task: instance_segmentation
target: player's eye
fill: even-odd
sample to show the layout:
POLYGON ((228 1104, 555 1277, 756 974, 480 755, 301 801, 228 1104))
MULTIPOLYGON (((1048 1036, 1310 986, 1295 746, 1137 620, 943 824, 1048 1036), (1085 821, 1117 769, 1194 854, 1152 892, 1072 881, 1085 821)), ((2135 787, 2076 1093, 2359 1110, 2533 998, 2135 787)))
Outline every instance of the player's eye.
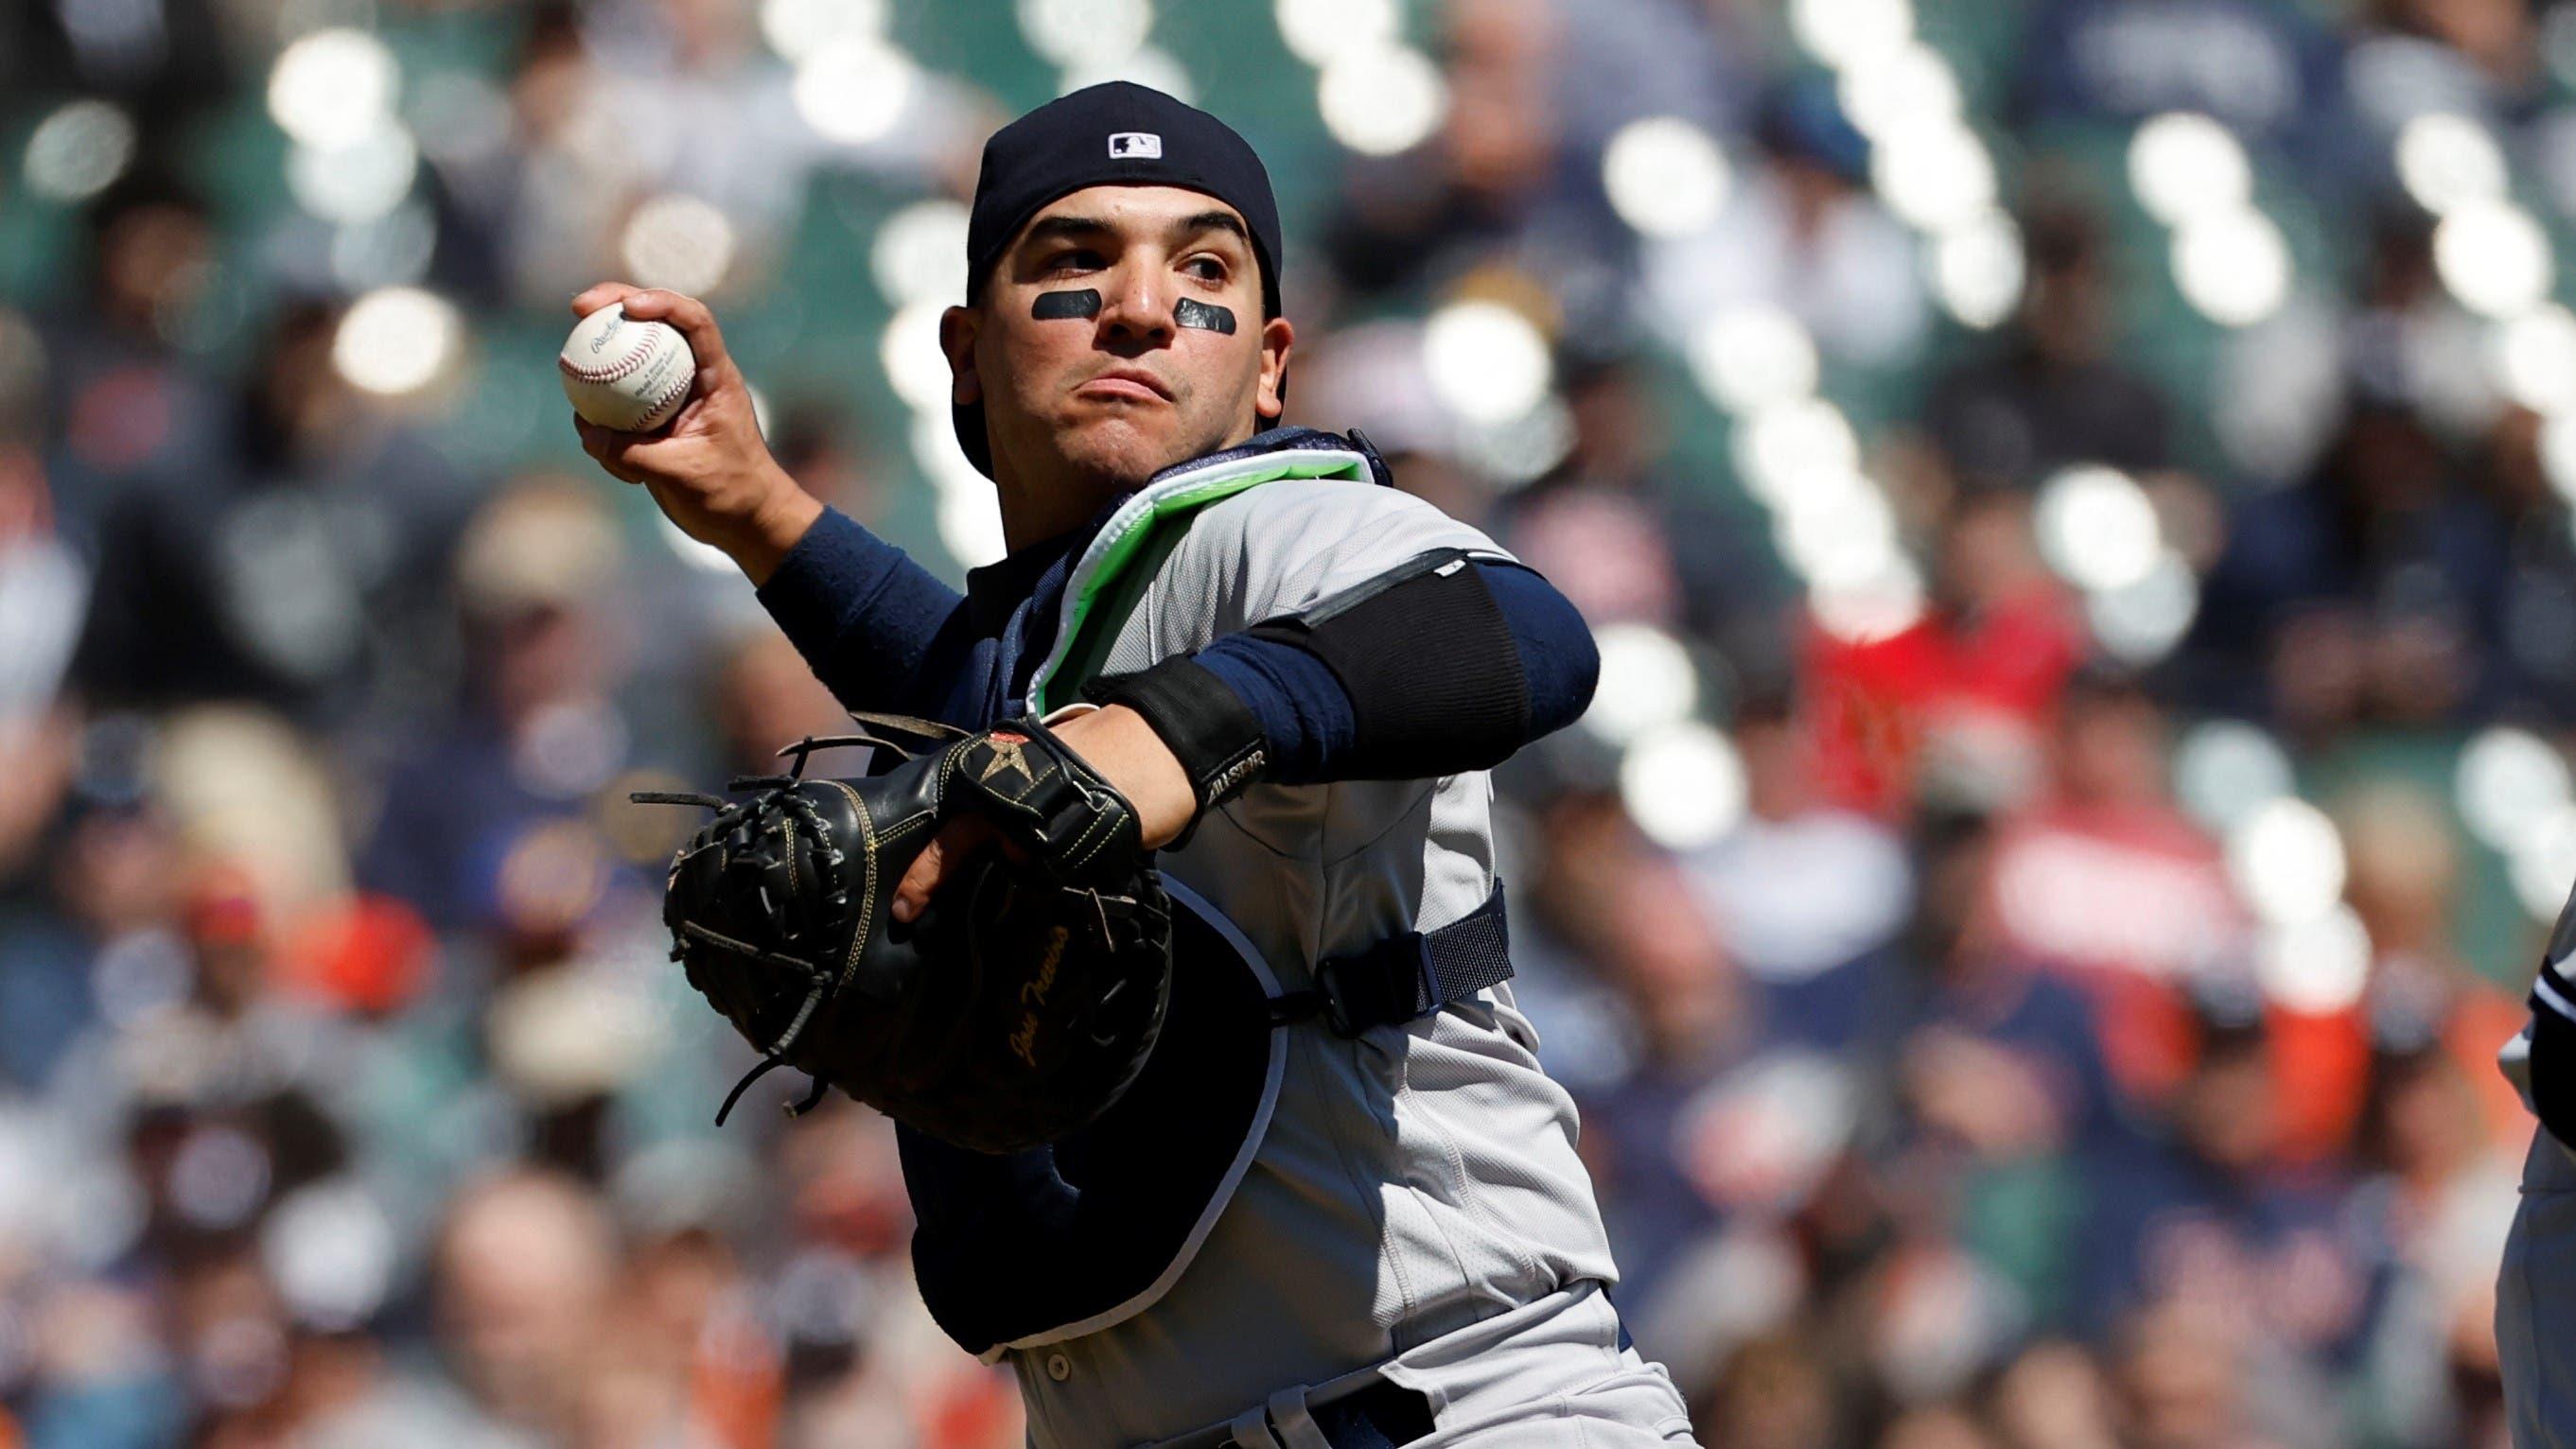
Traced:
POLYGON ((1048 261, 1046 268, 1050 273, 1068 270, 1097 270, 1102 260, 1098 253, 1089 249, 1071 249, 1058 253, 1048 261))
POLYGON ((1222 259, 1212 256, 1199 256, 1191 259, 1183 265, 1188 268, 1205 268, 1196 274, 1209 282, 1222 283, 1228 275, 1228 269, 1222 259))

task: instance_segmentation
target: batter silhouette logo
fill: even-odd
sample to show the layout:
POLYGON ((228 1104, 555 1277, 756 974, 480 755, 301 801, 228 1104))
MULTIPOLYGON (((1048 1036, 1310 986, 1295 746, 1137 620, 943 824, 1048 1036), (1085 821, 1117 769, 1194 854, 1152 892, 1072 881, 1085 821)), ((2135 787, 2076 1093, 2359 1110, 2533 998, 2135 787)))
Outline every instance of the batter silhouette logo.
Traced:
POLYGON ((1162 154, 1162 138, 1156 133, 1114 133, 1108 136, 1108 154, 1114 159, 1160 159, 1162 154))

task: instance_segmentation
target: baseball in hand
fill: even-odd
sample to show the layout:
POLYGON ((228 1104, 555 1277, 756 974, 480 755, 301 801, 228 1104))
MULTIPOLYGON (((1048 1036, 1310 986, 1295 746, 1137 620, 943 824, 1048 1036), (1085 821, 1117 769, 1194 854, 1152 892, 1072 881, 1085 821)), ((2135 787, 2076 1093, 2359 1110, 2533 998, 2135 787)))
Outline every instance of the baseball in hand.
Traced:
POLYGON ((628 319, 620 303, 592 312, 577 323, 557 359, 565 392, 578 416, 596 425, 625 432, 651 432, 677 415, 688 397, 696 370, 696 360, 683 334, 665 322, 628 319))

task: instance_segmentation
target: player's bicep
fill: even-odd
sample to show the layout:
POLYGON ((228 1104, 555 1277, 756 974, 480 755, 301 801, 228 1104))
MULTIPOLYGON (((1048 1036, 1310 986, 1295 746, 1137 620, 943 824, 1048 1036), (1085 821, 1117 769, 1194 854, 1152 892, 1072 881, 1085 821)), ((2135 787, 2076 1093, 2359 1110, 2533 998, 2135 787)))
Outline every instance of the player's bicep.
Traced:
POLYGON ((1361 497, 1298 495, 1233 536, 1230 551, 1246 561, 1227 620, 1179 636, 1208 640, 1144 671, 1098 682, 1093 696, 1124 702, 1148 717, 1193 780, 1203 809, 1256 777, 1286 784, 1435 777, 1492 767, 1527 742, 1571 722, 1588 703, 1597 673, 1597 653, 1578 613, 1542 577, 1514 563, 1481 534, 1400 495, 1371 489, 1361 497))
POLYGON ((1378 485, 1342 480, 1323 480, 1255 489, 1222 523, 1221 548, 1231 569, 1229 614, 1242 624, 1315 608, 1328 600, 1376 588, 1425 557, 1446 550, 1484 561, 1512 562, 1512 556, 1482 532, 1411 496, 1378 485))

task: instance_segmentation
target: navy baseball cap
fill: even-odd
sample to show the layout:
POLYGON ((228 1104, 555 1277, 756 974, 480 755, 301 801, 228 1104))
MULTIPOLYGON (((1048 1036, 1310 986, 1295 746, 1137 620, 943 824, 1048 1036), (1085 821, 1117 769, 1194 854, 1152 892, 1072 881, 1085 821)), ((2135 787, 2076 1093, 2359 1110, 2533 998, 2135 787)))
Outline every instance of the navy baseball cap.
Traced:
MULTIPOLYGON (((1249 144, 1221 120, 1159 91, 1123 80, 1079 89, 1031 111, 995 132, 985 145, 969 222, 967 301, 970 305, 1009 244, 1034 214, 1062 196, 1097 185, 1171 186, 1202 192, 1235 208, 1247 225, 1261 276, 1265 321, 1280 314, 1280 222, 1267 170, 1249 144)), ((993 476, 982 404, 952 405, 952 419, 962 451, 982 473, 993 476)))

